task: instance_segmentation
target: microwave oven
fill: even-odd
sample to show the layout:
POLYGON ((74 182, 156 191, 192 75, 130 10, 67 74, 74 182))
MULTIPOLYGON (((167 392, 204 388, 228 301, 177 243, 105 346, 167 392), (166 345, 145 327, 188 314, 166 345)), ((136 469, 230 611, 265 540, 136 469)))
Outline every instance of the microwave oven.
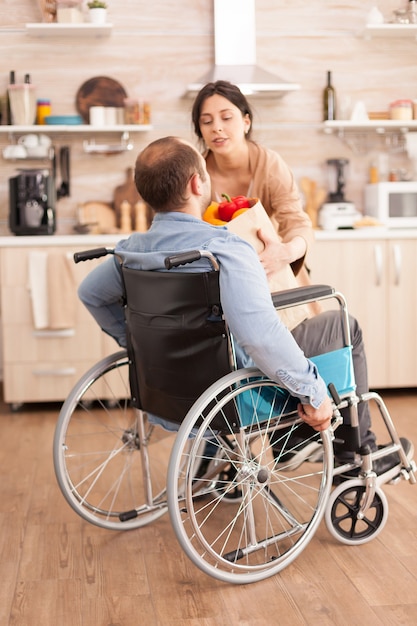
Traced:
POLYGON ((417 227, 417 181, 409 182, 384 182, 372 184, 367 184, 365 188, 365 214, 374 217, 381 223, 389 228, 404 228, 417 227))

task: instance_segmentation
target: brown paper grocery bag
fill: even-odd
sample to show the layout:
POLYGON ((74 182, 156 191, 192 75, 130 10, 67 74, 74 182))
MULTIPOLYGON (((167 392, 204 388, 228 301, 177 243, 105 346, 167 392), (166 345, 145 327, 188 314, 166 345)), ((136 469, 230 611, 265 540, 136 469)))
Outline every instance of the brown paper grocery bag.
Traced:
MULTIPOLYGON (((234 219, 227 223, 227 228, 232 232, 251 244, 258 254, 263 250, 264 246, 263 242, 257 237, 257 231, 261 228, 269 237, 280 241, 280 238, 275 229, 261 202, 258 200, 254 199, 255 203, 252 207, 234 219)), ((290 266, 289 265, 284 268, 276 272, 268 278, 268 282, 271 293, 293 288, 298 287, 297 282, 290 266)), ((298 306, 287 309, 280 310, 279 314, 282 320, 290 330, 291 330, 310 315, 306 306, 298 306)))

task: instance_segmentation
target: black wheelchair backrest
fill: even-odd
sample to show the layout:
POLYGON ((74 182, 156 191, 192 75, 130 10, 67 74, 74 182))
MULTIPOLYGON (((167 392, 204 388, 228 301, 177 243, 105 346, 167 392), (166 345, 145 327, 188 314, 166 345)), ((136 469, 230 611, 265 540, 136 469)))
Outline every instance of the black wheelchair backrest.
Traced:
POLYGON ((179 424, 196 399, 213 383, 232 369, 228 334, 221 310, 219 288, 219 273, 215 271, 199 272, 145 271, 123 267, 122 271, 126 294, 126 314, 129 356, 131 360, 130 380, 133 402, 139 408, 179 424))

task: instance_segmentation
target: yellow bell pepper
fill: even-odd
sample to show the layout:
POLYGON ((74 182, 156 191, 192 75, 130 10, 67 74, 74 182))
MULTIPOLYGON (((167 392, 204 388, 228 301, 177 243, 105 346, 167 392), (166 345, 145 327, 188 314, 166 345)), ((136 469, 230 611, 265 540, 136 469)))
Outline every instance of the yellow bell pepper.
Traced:
POLYGON ((215 202, 212 202, 205 211, 203 215, 203 220, 213 225, 224 225, 227 223, 220 219, 218 215, 218 209, 219 203, 215 202))

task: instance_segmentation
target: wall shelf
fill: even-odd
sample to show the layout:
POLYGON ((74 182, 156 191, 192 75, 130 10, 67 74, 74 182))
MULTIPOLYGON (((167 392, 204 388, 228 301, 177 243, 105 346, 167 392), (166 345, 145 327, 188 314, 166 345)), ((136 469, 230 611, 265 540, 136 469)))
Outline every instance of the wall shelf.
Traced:
POLYGON ((361 122, 357 122, 348 120, 344 121, 343 120, 339 121, 327 121, 323 123, 323 128, 325 133, 330 134, 342 131, 372 131, 379 134, 383 134, 386 132, 396 132, 405 134, 410 131, 417 131, 417 120, 403 120, 399 121, 395 120, 370 120, 361 122))
POLYGON ((388 24, 384 24, 366 25, 364 32, 364 36, 366 39, 377 38, 413 38, 417 39, 417 24, 388 24))
POLYGON ((330 121, 324 122, 322 127, 324 134, 333 135, 343 142, 356 154, 366 154, 378 147, 384 150, 396 152, 406 152, 406 137, 409 132, 417 132, 417 120, 402 121, 390 120, 371 120, 363 122, 343 121, 330 121))
POLYGON ((98 24, 89 23, 79 23, 75 24, 71 23, 28 23, 25 25, 27 35, 33 37, 41 38, 64 37, 102 38, 110 36, 113 27, 112 23, 98 24))
POLYGON ((152 125, 119 125, 102 127, 85 124, 81 125, 30 125, 26 126, 8 125, 0 125, 0 133, 18 134, 33 133, 51 134, 68 133, 92 134, 134 132, 146 132, 152 130, 152 125))

